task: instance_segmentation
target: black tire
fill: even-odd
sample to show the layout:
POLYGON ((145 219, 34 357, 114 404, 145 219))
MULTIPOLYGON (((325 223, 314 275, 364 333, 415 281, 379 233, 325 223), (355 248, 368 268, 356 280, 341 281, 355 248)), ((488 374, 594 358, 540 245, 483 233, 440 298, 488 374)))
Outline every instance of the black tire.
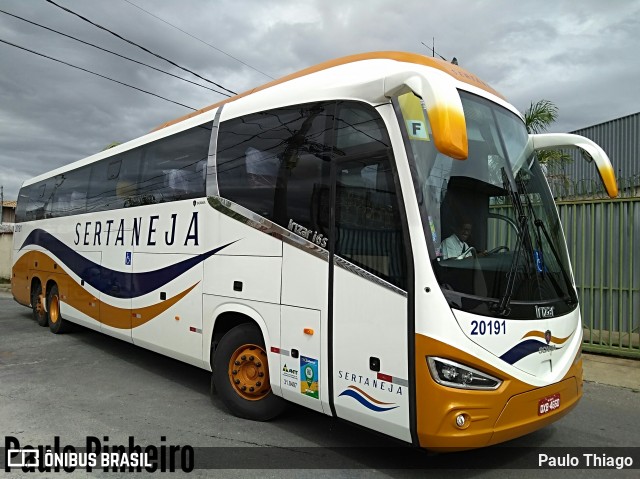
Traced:
POLYGON ((68 330, 69 323, 65 320, 63 318, 60 312, 60 299, 57 285, 54 284, 49 291, 47 298, 47 314, 50 331, 55 334, 63 333, 68 330))
POLYGON ((32 314, 33 318, 39 326, 44 327, 48 326, 48 318, 47 314, 42 305, 42 302, 40 301, 40 297, 42 293, 42 287, 40 283, 38 283, 31 289, 31 296, 32 314))
POLYGON ((220 341, 213 355, 212 370, 212 394, 214 390, 226 407, 236 416, 247 419, 259 421, 266 421, 274 418, 284 410, 286 404, 283 399, 273 394, 268 378, 268 367, 267 356, 261 332, 254 324, 246 323, 235 327, 225 334, 220 341), (240 390, 244 386, 246 390, 240 390))

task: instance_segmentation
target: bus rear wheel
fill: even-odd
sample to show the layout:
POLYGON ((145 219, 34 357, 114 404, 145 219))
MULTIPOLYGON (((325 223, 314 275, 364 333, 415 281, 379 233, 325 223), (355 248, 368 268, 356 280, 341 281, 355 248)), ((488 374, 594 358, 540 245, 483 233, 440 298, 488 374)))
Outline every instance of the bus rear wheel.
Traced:
POLYGON ((68 328, 68 322, 63 319, 60 310, 60 299, 57 285, 53 285, 50 290, 47 296, 47 311, 49 328, 52 333, 57 334, 65 332, 68 328))
POLYGON ((39 326, 46 327, 48 324, 48 317, 43 305, 42 298, 42 287, 40 283, 36 283, 33 287, 31 291, 31 298, 32 312, 33 318, 39 326))
POLYGON ((268 361, 263 339, 260 330, 252 324, 246 323, 235 327, 226 333, 220 341, 213 355, 212 370, 212 382, 215 390, 227 408, 236 416, 257 421, 268 421, 284 411, 285 403, 283 399, 274 395, 270 386, 268 361))

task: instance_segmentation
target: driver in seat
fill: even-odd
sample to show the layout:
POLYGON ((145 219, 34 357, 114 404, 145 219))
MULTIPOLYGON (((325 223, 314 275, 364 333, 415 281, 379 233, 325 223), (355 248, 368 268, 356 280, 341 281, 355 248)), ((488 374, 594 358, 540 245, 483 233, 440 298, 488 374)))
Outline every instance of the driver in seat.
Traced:
POLYGON ((462 259, 477 255, 484 256, 487 252, 477 253, 474 247, 468 245, 467 241, 469 240, 472 232, 472 226, 471 222, 465 219, 459 225, 455 233, 441 242, 442 259, 462 259))

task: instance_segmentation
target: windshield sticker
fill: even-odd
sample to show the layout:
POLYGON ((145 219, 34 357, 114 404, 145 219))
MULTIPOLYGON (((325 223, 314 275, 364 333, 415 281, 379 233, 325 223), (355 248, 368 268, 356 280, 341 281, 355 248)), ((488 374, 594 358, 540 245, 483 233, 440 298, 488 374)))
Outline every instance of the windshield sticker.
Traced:
POLYGON ((402 113, 404 118, 408 136, 410 140, 425 141, 430 141, 430 138, 424 112, 424 106, 420 99, 412 93, 408 93, 399 97, 398 99, 402 113))
POLYGON ((409 140, 430 141, 429 136, 424 122, 419 120, 406 120, 407 131, 409 136, 409 140))
POLYGON ((432 240, 435 244, 436 243, 438 242, 438 235, 433 218, 430 214, 428 218, 429 219, 430 233, 431 231, 432 240))
POLYGON ((537 271, 541 273, 546 272, 546 268, 544 264, 543 255, 542 251, 536 250, 534 250, 534 258, 537 270, 537 271))

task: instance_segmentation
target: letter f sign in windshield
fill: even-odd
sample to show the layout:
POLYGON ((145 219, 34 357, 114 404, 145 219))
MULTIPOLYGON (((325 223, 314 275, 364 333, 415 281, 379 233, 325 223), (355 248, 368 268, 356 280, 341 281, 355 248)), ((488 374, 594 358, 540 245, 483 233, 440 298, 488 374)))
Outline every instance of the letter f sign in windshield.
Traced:
POLYGON ((423 121, 415 120, 406 120, 407 129, 410 139, 415 140, 419 140, 428 141, 429 139, 425 124, 423 121))

